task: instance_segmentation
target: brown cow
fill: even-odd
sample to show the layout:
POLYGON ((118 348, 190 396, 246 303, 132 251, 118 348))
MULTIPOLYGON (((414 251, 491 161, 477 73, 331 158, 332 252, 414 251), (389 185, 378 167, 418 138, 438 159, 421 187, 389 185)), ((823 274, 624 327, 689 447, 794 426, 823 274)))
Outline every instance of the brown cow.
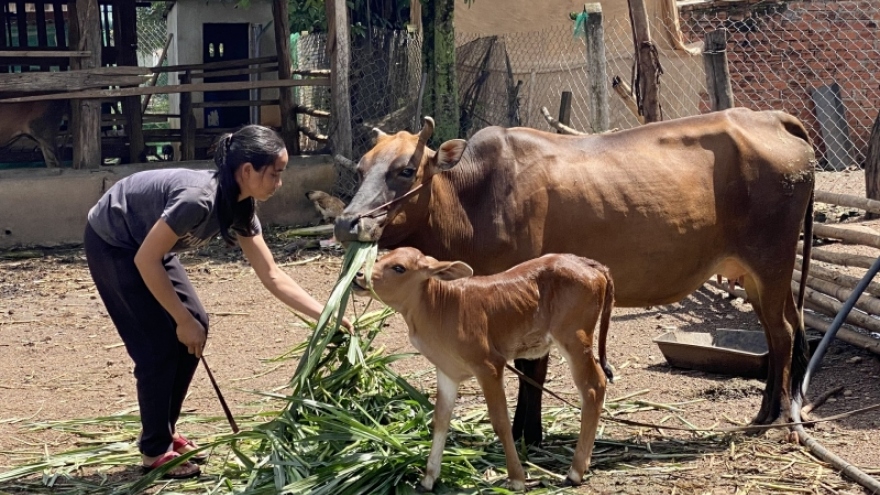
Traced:
MULTIPOLYGON (((538 358, 547 354, 551 344, 555 344, 570 366, 573 379, 582 399, 581 428, 566 484, 579 486, 589 463, 605 396, 606 378, 613 380, 612 372, 606 361, 605 344, 614 298, 614 287, 608 269, 595 261, 569 254, 550 254, 520 264, 500 274, 470 278, 474 271, 462 262, 440 262, 413 248, 400 248, 386 255, 374 265, 371 277, 373 291, 384 302, 403 315, 409 329, 409 338, 415 348, 437 367, 438 389, 433 421, 433 440, 422 487, 431 490, 440 473, 442 454, 459 383, 474 376, 484 393, 491 423, 504 448, 510 485, 515 490, 523 490, 525 478, 514 441, 504 392, 503 373, 506 363, 515 358, 538 358), (597 362, 592 352, 594 327, 601 319, 597 362)), ((356 294, 369 295, 368 282, 362 273, 352 284, 356 294)))
MULTIPOLYGON (((804 274, 810 257, 815 156, 802 123, 793 116, 779 112, 736 109, 645 125, 638 128, 595 136, 566 136, 525 128, 484 128, 467 141, 456 139, 441 144, 436 152, 425 146, 434 128, 429 117, 419 135, 401 132, 390 136, 378 131, 375 145, 359 162, 360 187, 334 228, 337 241, 378 241, 380 247, 413 246, 436 258, 463 260, 479 274, 496 273, 546 253, 567 252, 598 260, 614 273, 617 307, 636 307, 669 304, 685 298, 716 273, 732 280, 744 276, 744 288, 763 326, 770 350, 769 372, 761 407, 752 422, 762 424, 790 418, 792 391, 799 392, 807 361, 802 314, 803 286, 796 306, 790 285, 801 224, 805 222, 804 274)), ((513 432, 530 443, 540 443, 540 393, 522 381, 513 432)), ((546 372, 546 358, 527 371, 540 382, 546 372)))
MULTIPOLYGON (((57 168, 60 164, 56 141, 63 119, 68 113, 69 105, 67 101, 52 101, 27 102, 19 103, 0 103, 0 147, 5 146, 21 136, 27 136, 36 141, 40 148, 48 168, 57 168)), ((3 97, 13 97, 14 95, 5 93, 3 97)))

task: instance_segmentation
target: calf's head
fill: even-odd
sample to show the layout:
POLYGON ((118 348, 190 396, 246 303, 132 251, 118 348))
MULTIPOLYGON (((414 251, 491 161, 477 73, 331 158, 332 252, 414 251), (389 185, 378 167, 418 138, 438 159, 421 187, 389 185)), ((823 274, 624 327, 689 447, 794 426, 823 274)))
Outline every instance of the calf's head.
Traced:
POLYGON ((473 269, 461 261, 440 261, 425 255, 415 248, 406 247, 396 249, 385 255, 374 264, 369 282, 364 273, 359 273, 353 283, 353 291, 358 295, 370 295, 370 283, 374 293, 386 304, 397 310, 411 297, 418 297, 424 284, 430 279, 443 280, 453 280, 473 276, 473 269))
POLYGON ((398 225, 405 224, 414 229, 420 226, 420 220, 427 212, 424 203, 421 211, 410 201, 404 200, 407 193, 426 183, 435 174, 452 168, 459 162, 467 144, 466 140, 456 139, 444 142, 436 152, 427 147, 427 142, 433 133, 434 123, 432 117, 425 117, 421 131, 417 134, 401 131, 390 136, 377 128, 373 128, 374 146, 359 161, 357 168, 360 184, 355 195, 335 224, 334 234, 337 240, 344 243, 351 241, 378 242, 388 221, 398 225), (408 213, 399 215, 405 208, 408 213))

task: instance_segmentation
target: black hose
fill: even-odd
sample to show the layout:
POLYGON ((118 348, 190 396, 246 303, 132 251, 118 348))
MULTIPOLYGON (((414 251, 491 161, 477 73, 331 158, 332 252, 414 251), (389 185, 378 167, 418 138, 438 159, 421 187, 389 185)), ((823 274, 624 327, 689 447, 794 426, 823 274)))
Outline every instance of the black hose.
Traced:
MULTIPOLYGON (((810 378, 821 362, 831 341, 835 338, 837 332, 861 295, 880 269, 880 257, 878 257, 870 268, 856 286, 838 313, 819 344, 808 365, 801 388, 801 394, 796 394, 792 404, 792 419, 796 422, 802 422, 801 413, 802 401, 808 389, 810 378)), ((814 455, 838 468, 844 474, 875 494, 880 494, 880 481, 863 472, 847 461, 826 449, 816 440, 809 436, 801 424, 794 426, 800 443, 809 449, 814 455)))

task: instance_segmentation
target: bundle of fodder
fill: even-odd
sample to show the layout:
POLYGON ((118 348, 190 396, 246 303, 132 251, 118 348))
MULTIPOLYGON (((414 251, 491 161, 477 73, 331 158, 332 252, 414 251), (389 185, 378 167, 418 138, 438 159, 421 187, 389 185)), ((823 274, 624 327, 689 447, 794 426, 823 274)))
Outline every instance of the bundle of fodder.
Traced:
MULTIPOLYGON (((252 470, 244 494, 306 493, 320 495, 402 493, 412 490, 423 473, 431 440, 430 423, 431 401, 388 367, 406 355, 385 355, 382 350, 373 348, 372 343, 392 311, 386 308, 357 318, 355 333, 348 334, 338 326, 349 299, 351 282, 361 267, 369 273, 377 252, 376 244, 353 243, 348 248, 338 280, 309 341, 291 352, 302 354, 291 384, 287 405, 278 418, 246 436, 262 439, 254 454, 246 454, 243 449, 234 449, 240 461, 252 470)), ((444 481, 458 487, 492 486, 475 465, 503 464, 503 454, 497 449, 486 459, 487 453, 481 449, 449 446, 444 470, 444 481)), ((478 435, 477 443, 492 445, 493 434, 484 417, 485 435, 478 435)))

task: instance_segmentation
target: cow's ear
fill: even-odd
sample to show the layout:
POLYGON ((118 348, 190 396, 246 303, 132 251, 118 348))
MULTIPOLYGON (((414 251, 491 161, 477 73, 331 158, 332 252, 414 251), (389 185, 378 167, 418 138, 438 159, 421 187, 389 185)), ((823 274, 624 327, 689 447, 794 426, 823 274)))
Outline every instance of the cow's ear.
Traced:
POLYGON ((467 141, 462 139, 454 139, 445 142, 439 147, 435 157, 436 163, 436 168, 440 171, 445 171, 450 169, 453 167, 460 161, 467 146, 467 141))
POLYGON ((456 261, 452 262, 440 262, 432 263, 430 267, 432 278, 448 281, 457 279, 466 278, 473 276, 473 269, 465 263, 460 261, 456 261))

